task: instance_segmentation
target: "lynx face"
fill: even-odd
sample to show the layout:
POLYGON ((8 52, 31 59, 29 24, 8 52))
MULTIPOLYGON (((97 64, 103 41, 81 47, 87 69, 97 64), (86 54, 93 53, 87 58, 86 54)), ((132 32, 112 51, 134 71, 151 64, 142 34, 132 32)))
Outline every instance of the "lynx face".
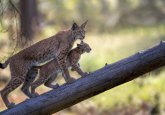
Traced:
POLYGON ((72 28, 72 32, 74 36, 74 39, 78 39, 83 40, 85 37, 85 30, 84 30, 87 23, 87 21, 85 22, 80 26, 78 26, 74 21, 72 28))
POLYGON ((82 41, 81 42, 80 44, 77 44, 77 47, 83 50, 83 53, 86 52, 88 53, 92 50, 88 44, 82 41))

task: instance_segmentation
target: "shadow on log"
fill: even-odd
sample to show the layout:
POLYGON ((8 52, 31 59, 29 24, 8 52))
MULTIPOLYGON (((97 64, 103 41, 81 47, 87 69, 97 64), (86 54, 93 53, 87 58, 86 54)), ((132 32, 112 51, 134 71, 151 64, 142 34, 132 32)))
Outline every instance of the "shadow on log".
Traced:
POLYGON ((15 107, 11 109, 8 109, 0 113, 2 115, 14 115, 12 114, 21 115, 46 115, 54 113, 84 100, 91 97, 110 89, 119 85, 125 83, 134 79, 148 72, 163 66, 165 65, 165 42, 162 41, 160 44, 154 47, 144 51, 138 52, 138 53, 134 55, 107 66, 100 69, 96 71, 91 73, 85 77, 81 78, 70 84, 65 84, 58 88, 41 95, 39 97, 27 100, 19 104, 15 107))

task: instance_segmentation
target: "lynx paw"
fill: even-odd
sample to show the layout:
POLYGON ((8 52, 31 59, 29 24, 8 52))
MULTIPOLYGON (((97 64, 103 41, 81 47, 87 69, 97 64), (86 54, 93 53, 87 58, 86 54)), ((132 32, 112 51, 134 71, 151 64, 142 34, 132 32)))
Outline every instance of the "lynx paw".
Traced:
POLYGON ((34 98, 38 96, 39 96, 39 94, 35 92, 35 93, 32 94, 31 97, 34 98))
POLYGON ((55 89, 59 87, 59 84, 56 84, 55 86, 54 84, 52 88, 55 89))
POLYGON ((77 79, 70 77, 67 81, 67 83, 71 83, 75 81, 77 79))
POLYGON ((90 72, 84 72, 82 76, 83 77, 87 76, 89 73, 90 72))
POLYGON ((8 106, 8 108, 12 108, 15 107, 15 103, 10 103, 8 106))

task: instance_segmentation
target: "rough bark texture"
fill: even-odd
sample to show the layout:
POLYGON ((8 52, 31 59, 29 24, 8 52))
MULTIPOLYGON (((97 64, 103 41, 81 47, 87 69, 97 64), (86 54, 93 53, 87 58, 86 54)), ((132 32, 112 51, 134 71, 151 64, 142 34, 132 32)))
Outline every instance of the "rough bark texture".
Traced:
POLYGON ((6 110, 0 113, 2 115, 8 115, 12 114, 17 115, 45 115, 49 114, 54 113, 68 107, 86 99, 96 95, 119 85, 132 80, 143 74, 165 65, 165 42, 161 42, 160 44, 156 46, 145 51, 138 52, 138 53, 125 59, 109 65, 89 74, 89 75, 83 78, 81 78, 77 80, 71 84, 65 84, 58 88, 54 90, 48 92, 36 98, 31 99, 27 100, 26 101, 19 104, 14 108, 6 110))
POLYGON ((21 29, 21 39, 20 37, 19 45, 24 46, 27 42, 31 41, 34 35, 36 30, 35 31, 35 26, 37 26, 38 20, 38 16, 37 5, 36 0, 20 0, 20 7, 21 15, 20 13, 21 29))

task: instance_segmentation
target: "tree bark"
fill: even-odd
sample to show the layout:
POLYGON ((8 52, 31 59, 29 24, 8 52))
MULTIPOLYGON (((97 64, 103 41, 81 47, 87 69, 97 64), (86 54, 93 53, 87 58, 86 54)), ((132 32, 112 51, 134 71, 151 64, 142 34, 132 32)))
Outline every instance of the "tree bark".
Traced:
POLYGON ((19 42, 21 43, 18 43, 22 46, 24 46, 27 42, 31 41, 35 32, 34 27, 38 25, 35 24, 38 24, 38 18, 37 20, 38 16, 37 5, 36 0, 20 0, 20 7, 21 15, 20 13, 21 29, 21 36, 20 40, 21 39, 19 42))
POLYGON ((15 107, 11 109, 6 110, 0 113, 2 115, 14 115, 12 114, 21 115, 45 115, 54 113, 68 107, 84 100, 91 97, 103 92, 119 85, 125 83, 134 79, 141 75, 165 65, 165 42, 161 42, 160 44, 154 47, 144 51, 139 52, 134 55, 124 59, 112 64, 106 66, 96 71, 91 73, 85 77, 81 78, 70 84, 65 84, 58 88, 41 95, 39 97, 27 100, 19 104, 15 107))

